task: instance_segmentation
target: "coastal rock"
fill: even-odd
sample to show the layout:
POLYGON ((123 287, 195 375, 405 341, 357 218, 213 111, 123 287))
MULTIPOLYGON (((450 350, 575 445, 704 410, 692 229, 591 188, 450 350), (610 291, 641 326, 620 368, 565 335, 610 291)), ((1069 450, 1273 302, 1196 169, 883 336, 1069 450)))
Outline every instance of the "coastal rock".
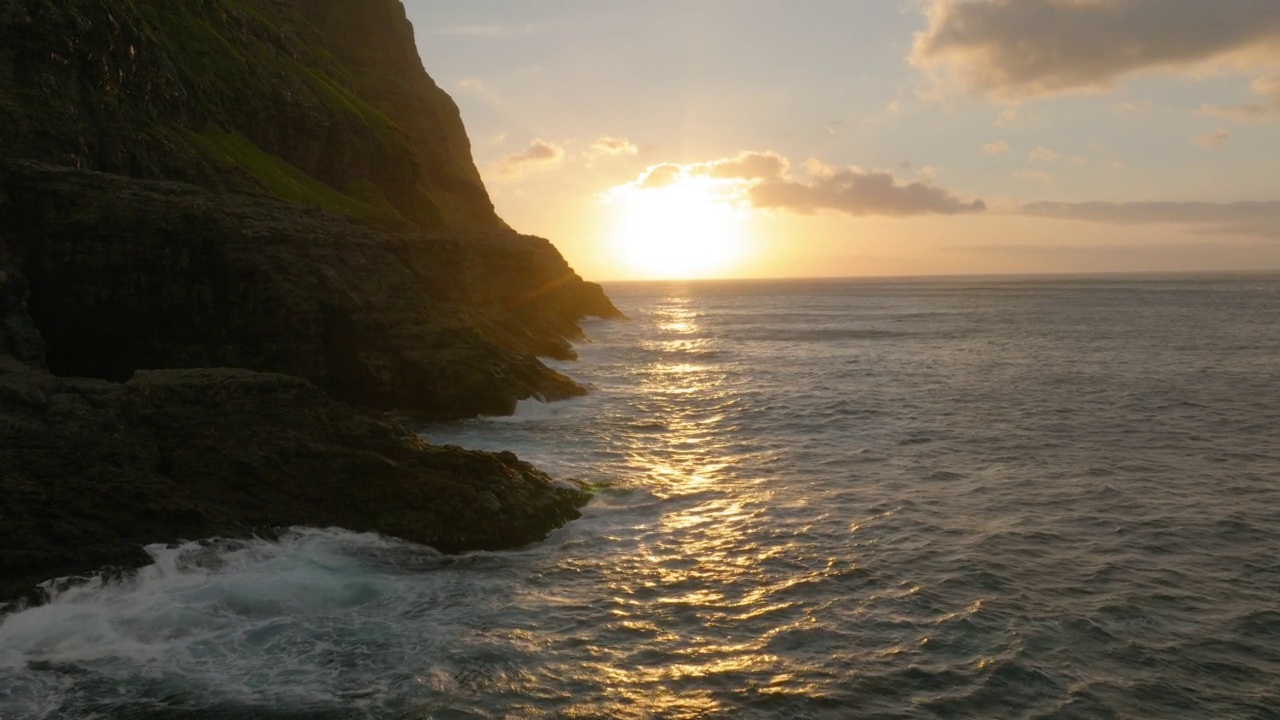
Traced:
MULTIPOLYGON (((29 314, 28 300, 29 294, 25 277, 18 268, 5 243, 0 240, 0 359, 7 357, 22 363, 42 366, 44 361, 44 343, 29 314)), ((4 213, 4 197, 0 194, 0 214, 4 213)))
POLYGON ((12 199, 8 212, 0 213, 2 239, 29 286, 30 316, 44 337, 48 367, 55 373, 123 381, 138 369, 230 366, 298 375, 352 403, 436 419, 510 413, 521 398, 556 400, 584 393, 576 383, 539 363, 534 356, 572 357, 568 339, 581 337, 575 320, 585 315, 618 315, 599 287, 576 276, 548 241, 501 231, 492 234, 428 233, 405 223, 377 225, 348 219, 317 208, 236 194, 219 194, 181 183, 151 181, 22 161, 0 165, 0 189, 12 199))
POLYGON ((376 531, 450 551, 510 547, 536 540, 575 515, 587 496, 572 484, 559 484, 514 456, 429 446, 383 411, 435 420, 510 413, 522 398, 556 400, 586 391, 537 357, 572 358, 581 318, 621 316, 598 285, 582 281, 548 240, 514 233, 496 214, 476 169, 457 107, 424 71, 400 0, 9 0, 0 4, 0 376, 0 601, 26 595, 42 579, 146 562, 143 543, 267 533, 296 524, 376 531))
POLYGON ((541 539, 554 528, 575 517, 588 495, 571 483, 559 483, 511 455, 430 446, 396 421, 331 400, 324 392, 299 378, 234 369, 141 371, 126 383, 58 377, 10 363, 0 363, 0 601, 33 596, 34 584, 52 577, 90 572, 105 567, 133 568, 148 561, 143 544, 209 537, 269 536, 279 528, 301 525, 375 531, 449 551, 514 547, 541 539))

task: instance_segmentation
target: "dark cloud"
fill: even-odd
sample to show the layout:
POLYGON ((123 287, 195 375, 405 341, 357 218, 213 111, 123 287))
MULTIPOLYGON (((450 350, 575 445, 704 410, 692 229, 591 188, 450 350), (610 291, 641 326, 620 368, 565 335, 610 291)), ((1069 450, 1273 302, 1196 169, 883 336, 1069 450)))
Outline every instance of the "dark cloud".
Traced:
POLYGON ((805 182, 782 179, 769 180, 756 185, 750 191, 751 202, 757 207, 784 209, 800 213, 810 213, 822 209, 834 210, 855 216, 882 215, 902 217, 915 215, 972 213, 984 211, 986 207, 982 200, 964 201, 947 189, 919 181, 900 185, 889 172, 865 172, 854 169, 843 169, 812 176, 805 182))
POLYGON ((1257 51, 1280 57, 1280 0, 935 0, 929 12, 929 28, 916 36, 911 60, 919 66, 947 70, 965 89, 1011 99, 1051 93, 1104 88, 1126 74, 1147 70, 1192 65, 1242 51, 1257 51))
POLYGON ((1039 217, 1124 225, 1153 224, 1185 225, 1204 233, 1258 236, 1280 239, 1280 201, 1215 203, 1211 202, 1081 202, 1077 203, 1043 202, 1025 204, 1019 210, 1021 214, 1039 217))

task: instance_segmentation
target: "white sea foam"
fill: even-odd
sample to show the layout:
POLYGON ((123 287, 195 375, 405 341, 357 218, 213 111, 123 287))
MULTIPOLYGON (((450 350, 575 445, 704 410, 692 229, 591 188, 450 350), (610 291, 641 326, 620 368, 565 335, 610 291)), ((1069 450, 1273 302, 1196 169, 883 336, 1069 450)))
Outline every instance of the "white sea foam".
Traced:
MULTIPOLYGON (((110 582, 94 579, 55 592, 48 603, 6 616, 0 624, 0 685, 10 689, 0 695, 0 717, 39 715, 49 693, 65 692, 69 677, 80 687, 94 687, 97 698, 64 697, 71 707, 111 707, 113 702, 129 703, 131 692, 151 684, 225 702, 345 703, 355 696, 376 700, 377 677, 344 672, 337 659, 391 652, 396 660, 405 648, 389 618, 407 613, 404 575, 442 567, 450 561, 434 550, 369 534, 297 528, 277 540, 218 541, 146 548, 155 562, 126 579, 110 582)), ((385 663, 373 662, 371 668, 386 669, 385 663)))
POLYGON ((512 415, 503 417, 488 418, 492 422, 519 422, 538 421, 548 418, 560 417, 575 410, 572 401, 563 401, 550 403, 531 398, 518 402, 512 415))

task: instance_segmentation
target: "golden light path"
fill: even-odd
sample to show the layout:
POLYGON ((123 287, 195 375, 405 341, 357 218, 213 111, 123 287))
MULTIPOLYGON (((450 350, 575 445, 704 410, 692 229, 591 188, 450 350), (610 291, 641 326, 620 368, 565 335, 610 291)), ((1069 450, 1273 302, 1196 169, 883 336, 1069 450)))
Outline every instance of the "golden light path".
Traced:
POLYGON ((642 654, 627 648, 602 648, 588 668, 613 686, 615 704, 586 709, 610 717, 721 717, 726 711, 711 688, 724 678, 747 673, 764 678, 754 693, 779 697, 817 692, 811 684, 798 680, 796 664, 770 649, 778 636, 809 631, 814 622, 790 597, 790 589, 814 581, 813 572, 775 578, 767 567, 787 554, 786 545, 758 542, 773 502, 773 491, 741 478, 734 468, 742 462, 758 463, 766 458, 729 447, 725 436, 737 403, 724 367, 696 360, 697 352, 715 349, 688 298, 674 298, 654 313, 655 336, 644 343, 665 355, 639 370, 654 416, 662 421, 664 431, 634 439, 634 473, 647 476, 644 485, 671 506, 656 528, 643 534, 634 555, 619 560, 607 582, 612 623, 649 643, 642 654), (733 630, 760 622, 762 617, 776 618, 775 628, 753 636, 733 630), (660 663, 637 662, 644 656, 665 656, 660 663), (670 356, 692 354, 687 360, 670 356))
POLYGON ((613 238, 619 261, 631 272, 645 277, 659 279, 686 279, 719 275, 740 259, 744 249, 744 212, 738 209, 726 195, 723 184, 711 178, 684 176, 672 183, 654 188, 628 184, 609 193, 609 203, 615 206, 615 227, 613 238))

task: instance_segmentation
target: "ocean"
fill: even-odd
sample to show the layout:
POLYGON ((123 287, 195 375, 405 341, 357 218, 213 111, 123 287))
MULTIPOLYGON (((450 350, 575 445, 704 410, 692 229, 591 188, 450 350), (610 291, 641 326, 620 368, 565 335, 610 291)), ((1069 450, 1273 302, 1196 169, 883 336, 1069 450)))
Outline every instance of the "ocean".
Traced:
POLYGON ((513 451, 551 473, 599 486, 583 517, 523 550, 446 555, 379 536, 299 527, 278 541, 219 541, 150 549, 157 562, 129 582, 70 586, 51 603, 0 619, 0 718, 1280 718, 1280 275, 676 282, 606 285, 630 321, 588 322, 578 361, 555 366, 592 387, 590 396, 557 404, 522 403, 515 415, 422 427, 429 442, 513 451))

